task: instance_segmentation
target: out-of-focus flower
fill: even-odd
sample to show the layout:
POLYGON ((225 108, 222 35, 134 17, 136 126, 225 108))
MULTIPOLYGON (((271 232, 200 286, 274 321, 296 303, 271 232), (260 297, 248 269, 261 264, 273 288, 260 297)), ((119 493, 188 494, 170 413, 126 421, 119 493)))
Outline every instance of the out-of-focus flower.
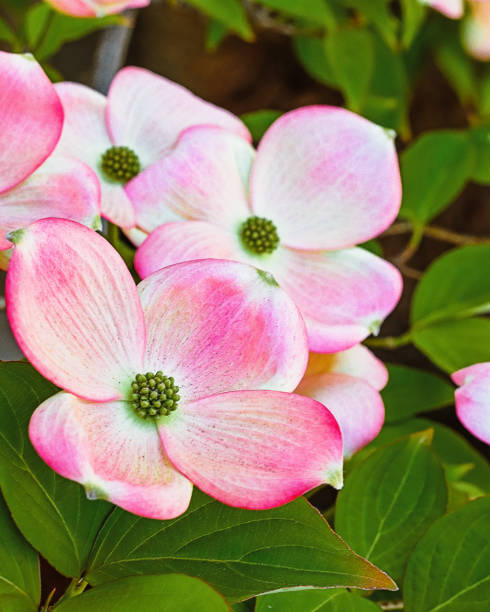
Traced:
POLYGON ((58 156, 50 156, 60 136, 63 123, 63 109, 53 86, 38 64, 32 56, 0 52, 0 253, 0 267, 6 269, 12 244, 7 237, 8 232, 18 229, 44 217, 60 217, 75 220, 90 226, 98 227, 100 194, 96 177, 89 167, 76 160, 58 156))
POLYGON ((138 228, 152 233, 137 251, 135 265, 142 278, 164 266, 183 261, 211 257, 242 261, 268 271, 296 302, 306 322, 311 350, 318 352, 337 352, 355 345, 377 329, 399 300, 402 284, 400 274, 391 264, 361 248, 349 248, 381 233, 396 217, 401 202, 401 188, 398 164, 392 133, 342 108, 317 106, 301 108, 285 114, 272 125, 264 136, 256 154, 247 142, 225 130, 214 127, 197 127, 186 130, 179 139, 171 154, 139 175, 126 186, 126 191, 134 203, 138 228))
POLYGON ((330 355, 311 353, 305 375, 296 390, 297 393, 316 399, 327 407, 335 417, 342 431, 344 457, 349 457, 374 439, 380 431, 384 421, 384 406, 379 391, 386 385, 388 378, 386 367, 364 345, 357 345, 345 351, 330 355))
POLYGON ((57 472, 84 485, 90 497, 102 497, 134 513, 153 518, 173 518, 186 510, 193 483, 225 504, 262 510, 280 505, 323 483, 342 486, 342 440, 339 426, 329 411, 319 402, 292 393, 302 376, 307 362, 307 344, 304 324, 294 302, 264 273, 241 263, 211 260, 178 264, 157 272, 136 287, 120 256, 101 236, 79 224, 59 219, 44 219, 17 233, 6 285, 7 312, 14 335, 27 358, 46 377, 65 390, 43 402, 32 415, 29 432, 32 443, 43 459, 57 472))
POLYGON ((152 0, 44 0, 58 11, 76 17, 100 17, 105 15, 119 13, 130 8, 141 8, 149 5, 152 0))
POLYGON ((125 229, 136 225, 133 207, 124 190, 126 182, 168 154, 181 132, 190 126, 201 124, 219 125, 249 139, 249 133, 245 126, 232 114, 200 99, 184 88, 144 69, 127 67, 119 71, 112 83, 107 97, 83 85, 74 83, 60 83, 55 86, 62 102, 65 114, 65 121, 61 138, 56 151, 76 158, 88 164, 98 175, 101 186, 101 215, 125 229))
POLYGON ((470 3, 471 9, 471 14, 463 21, 463 42, 468 52, 474 57, 482 61, 490 61, 490 0, 474 1, 470 3))
POLYGON ((452 19, 458 19, 462 17, 464 13, 464 0, 418 0, 423 4, 425 4, 438 11, 448 17, 452 19))
POLYGON ((460 387, 455 391, 456 414, 463 425, 475 436, 484 442, 490 445, 490 361, 473 365, 460 370, 452 374, 452 380, 460 387))

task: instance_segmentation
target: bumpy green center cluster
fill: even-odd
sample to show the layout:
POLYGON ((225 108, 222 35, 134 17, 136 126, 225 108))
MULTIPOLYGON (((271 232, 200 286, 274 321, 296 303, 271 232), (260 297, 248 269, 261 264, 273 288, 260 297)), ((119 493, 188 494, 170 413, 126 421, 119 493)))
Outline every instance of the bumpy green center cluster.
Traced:
POLYGON ((141 170, 139 158, 130 148, 123 146, 112 146, 102 155, 101 166, 103 172, 109 179, 126 183, 138 174, 141 170))
POLYGON ((245 247, 254 253, 259 254, 271 253, 278 247, 280 240, 275 225, 268 219, 256 216, 252 216, 245 221, 242 226, 240 231, 240 235, 245 247))
POLYGON ((137 415, 144 419, 151 418, 157 418, 161 416, 167 416, 177 408, 180 397, 178 393, 179 387, 175 385, 173 377, 167 377, 160 371, 155 373, 137 374, 131 385, 131 394, 130 398, 131 404, 137 415))

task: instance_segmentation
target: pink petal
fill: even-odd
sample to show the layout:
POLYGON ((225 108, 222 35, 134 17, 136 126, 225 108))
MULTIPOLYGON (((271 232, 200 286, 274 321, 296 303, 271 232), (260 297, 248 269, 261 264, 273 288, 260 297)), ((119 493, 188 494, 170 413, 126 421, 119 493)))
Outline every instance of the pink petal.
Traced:
POLYGON ((490 61, 490 2, 474 2, 471 4, 472 12, 464 22, 463 29, 463 42, 469 54, 481 61, 490 61))
POLYGON ((327 373, 306 376, 296 390, 297 393, 310 397, 324 404, 334 416, 338 423, 342 432, 344 457, 349 457, 374 439, 380 431, 384 421, 384 406, 380 394, 369 384, 364 380, 346 374, 327 373))
POLYGON ((426 4, 448 17, 454 19, 458 19, 462 17, 464 13, 464 4, 463 0, 420 0, 422 4, 426 4))
POLYGON ((297 395, 268 391, 237 391, 203 398, 182 405, 160 425, 159 430, 163 445, 172 463, 204 492, 229 505, 250 509, 266 509, 284 504, 320 484, 329 483, 338 488, 342 487, 342 441, 339 428, 333 416, 319 403, 297 395))
POLYGON ((150 5, 150 0, 90 0, 88 3, 87 0, 45 0, 54 8, 63 13, 77 17, 99 17, 110 14, 118 13, 129 8, 138 8, 150 5))
POLYGON ((181 514, 188 508, 193 485, 172 466, 165 455, 153 423, 148 423, 134 416, 125 402, 93 403, 81 400, 70 394, 61 392, 51 397, 38 407, 32 416, 29 428, 30 441, 44 461, 60 475, 83 484, 90 499, 103 498, 135 514, 154 519, 171 519, 181 514))
POLYGON ((461 387, 455 391, 456 414, 463 425, 475 436, 484 442, 490 445, 490 362, 486 362, 474 365, 455 372, 452 376, 453 381, 461 387))
POLYGON ((268 388, 273 390, 290 391, 296 387, 305 370, 307 358, 307 349, 304 325, 297 309, 288 296, 263 273, 250 266, 221 260, 203 260, 173 265, 156 272, 140 283, 138 287, 145 314, 147 329, 147 354, 145 371, 162 370, 166 375, 174 377, 184 399, 193 399, 225 391, 268 388))
POLYGON ((383 320, 393 309, 400 298, 402 287, 401 277, 396 268, 384 260, 360 248, 331 252, 310 252, 282 249, 280 264, 272 270, 279 283, 295 301, 305 320, 309 336, 310 350, 317 352, 337 352, 349 348, 363 340, 372 332, 376 332, 383 320))
POLYGON ((251 176, 250 183, 253 211, 259 216, 271 219, 276 224, 282 244, 301 249, 334 249, 348 247, 367 240, 379 234, 390 225, 397 215, 401 201, 401 185, 397 157, 392 135, 386 130, 355 114, 340 108, 321 106, 301 108, 282 115, 268 130, 261 141, 251 176))
POLYGON ((148 233, 135 227, 128 229, 122 228, 122 231, 134 246, 139 247, 145 240, 148 237, 148 233))
POLYGON ((136 152, 144 166, 153 163, 168 153, 182 131, 189 127, 201 124, 216 125, 235 133, 245 139, 250 140, 249 132, 242 122, 231 113, 202 100, 183 87, 145 69, 134 67, 126 67, 119 71, 112 82, 108 95, 107 126, 115 144, 128 146, 136 152))
POLYGON ((310 353, 307 369, 305 373, 305 377, 310 375, 331 373, 340 374, 345 374, 363 379, 378 391, 384 388, 388 381, 388 372, 384 364, 365 346, 358 344, 347 350, 331 354, 310 353))
POLYGON ((104 238, 82 225, 62 219, 44 219, 34 223, 14 237, 15 247, 8 271, 6 289, 7 309, 10 325, 22 351, 32 364, 47 378, 59 386, 86 399, 104 401, 121 398, 127 391, 134 374, 141 371, 145 340, 144 318, 134 282, 122 259, 104 238))
POLYGON ((2 237, 8 232, 24 227, 37 220, 48 217, 64 218, 76 221, 97 229, 100 225, 100 191, 98 178, 87 165, 74 159, 51 156, 36 172, 18 186, 0 195, 0 250, 12 247, 12 243, 2 237))
POLYGON ((13 54, 0 51, 0 192, 4 192, 22 181, 41 165, 54 149, 61 133, 63 122, 63 112, 60 102, 53 86, 35 59, 30 55, 13 54))
POLYGON ((252 147, 243 139, 218 127, 195 127, 187 130, 182 134, 173 150, 162 160, 150 166, 126 185, 126 192, 135 207, 138 226, 149 232, 163 223, 180 219, 202 220, 228 227, 236 227, 251 215, 247 200, 248 177, 254 154, 252 147))

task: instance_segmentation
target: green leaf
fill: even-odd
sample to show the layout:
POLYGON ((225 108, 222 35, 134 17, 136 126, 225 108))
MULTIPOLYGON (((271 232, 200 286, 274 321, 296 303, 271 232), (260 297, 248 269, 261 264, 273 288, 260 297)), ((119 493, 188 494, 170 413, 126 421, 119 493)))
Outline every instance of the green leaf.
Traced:
POLYGON ((420 28, 425 16, 425 8, 419 0, 401 0, 402 16, 403 16, 402 23, 402 44, 404 48, 409 48, 420 28))
POLYGON ((479 112, 482 117, 490 116, 490 68, 487 64, 482 71, 483 72, 480 84, 479 93, 477 97, 477 101, 479 108, 479 112))
POLYGON ((485 313, 490 311, 490 275, 488 271, 490 263, 490 244, 467 246, 452 250, 434 261, 418 284, 412 301, 411 314, 411 321, 418 328, 440 320, 485 313))
POLYGON ((235 32, 245 40, 250 41, 254 40, 254 34, 248 21, 244 7, 240 0, 185 0, 190 4, 210 17, 219 21, 229 29, 235 32))
POLYGON ((415 330, 412 334, 412 340, 416 347, 424 353, 439 367, 448 373, 452 373, 457 370, 479 362, 490 361, 490 318, 471 318, 467 319, 451 320, 432 324, 419 330, 415 330))
POLYGON ((316 80, 328 86, 336 88, 339 87, 337 77, 327 56, 325 44, 323 39, 304 36, 298 36, 293 39, 294 49, 297 57, 309 75, 316 80))
POLYGON ((0 41, 6 42, 14 48, 18 43, 17 37, 16 35, 4 20, 0 19, 0 41))
POLYGON ((476 101, 478 97, 477 88, 477 83, 474 64, 462 47, 457 35, 451 36, 446 35, 442 41, 435 47, 435 59, 439 68, 456 92, 463 105, 476 101))
POLYGON ((397 41, 396 35, 397 21, 391 13, 389 9, 389 2, 386 0, 369 0, 367 3, 366 0, 343 0, 343 4, 350 8, 354 8, 370 22, 371 22, 389 46, 394 47, 397 41))
POLYGON ((418 413, 444 407, 454 402, 454 387, 438 376, 429 373, 421 370, 399 365, 387 364, 389 375, 388 384, 381 392, 385 408, 385 421, 390 422, 401 420, 418 413))
POLYGON ((368 91, 374 67, 374 54, 372 36, 371 32, 366 29, 354 28, 341 28, 329 32, 325 39, 327 57, 336 79, 350 109, 357 112, 361 110, 368 91))
POLYGON ((281 116, 282 111, 265 109, 265 110, 252 111, 244 114, 240 117, 249 130, 255 143, 259 142, 263 135, 274 121, 281 116))
POLYGON ((425 133, 401 154, 401 170, 403 189, 402 207, 400 211, 400 216, 409 220, 416 224, 426 224, 452 202, 462 189, 469 178, 473 167, 473 160, 472 149, 467 135, 463 132, 447 130, 425 133))
POLYGON ((379 566, 397 581, 402 578, 408 557, 414 545, 431 523, 446 512, 447 490, 443 468, 431 447, 432 430, 426 430, 378 449, 365 460, 354 467, 337 499, 335 522, 336 528, 345 540, 368 559, 379 566))
POLYGON ((4 612, 37 611, 40 598, 40 580, 38 555, 24 539, 13 522, 7 507, 0 494, 0 609, 4 612))
POLYGON ((230 610, 224 599, 215 591, 201 580, 180 574, 167 574, 165 575, 131 576, 107 583, 90 590, 83 594, 74 598, 66 600, 55 608, 61 612, 105 612, 115 610, 119 612, 131 612, 147 610, 153 612, 226 612, 230 610))
POLYGON ((222 23, 214 19, 210 19, 207 26, 206 35, 206 41, 205 45, 206 51, 211 52, 216 51, 220 44, 222 42, 229 32, 228 28, 222 23))
POLYGON ((180 572, 201 577, 233 602, 269 591, 300 586, 324 587, 343 586, 392 589, 394 585, 388 577, 350 550, 330 528, 321 515, 304 500, 300 499, 276 509, 264 511, 248 511, 223 505, 195 489, 189 510, 177 519, 162 522, 141 518, 117 509, 110 516, 99 533, 89 566, 87 581, 95 585, 130 574, 180 572))
POLYGON ((0 362, 0 482, 5 499, 15 521, 25 538, 60 572, 68 576, 79 576, 83 573, 91 546, 101 524, 112 506, 102 501, 87 501, 82 486, 59 476, 43 462, 31 445, 27 435, 29 419, 34 409, 57 390, 54 386, 39 375, 29 364, 22 362, 0 362))
POLYGON ((321 590, 311 589, 309 590, 287 592, 264 595, 257 598, 255 612, 379 612, 379 607, 372 602, 355 594, 349 592, 343 589, 337 589, 321 590))
POLYGON ((485 125, 471 129, 469 135, 471 144, 473 151, 474 164, 471 173, 471 179, 476 182, 485 185, 490 185, 490 125, 485 125))
POLYGON ((379 240, 375 239, 372 239, 359 245, 360 247, 365 249, 368 251, 381 257, 383 256, 383 248, 379 240))
POLYGON ((404 585, 405 605, 406 612, 433 612, 440 610, 446 612, 481 612, 490 608, 490 531, 489 527, 490 513, 490 497, 485 497, 473 501, 435 522, 417 545, 409 561, 404 585))
POLYGON ((291 16, 305 19, 314 23, 322 25, 333 25, 335 22, 335 12, 325 0, 309 0, 306 2, 298 2, 298 0, 256 0, 261 4, 267 7, 284 13, 291 16))

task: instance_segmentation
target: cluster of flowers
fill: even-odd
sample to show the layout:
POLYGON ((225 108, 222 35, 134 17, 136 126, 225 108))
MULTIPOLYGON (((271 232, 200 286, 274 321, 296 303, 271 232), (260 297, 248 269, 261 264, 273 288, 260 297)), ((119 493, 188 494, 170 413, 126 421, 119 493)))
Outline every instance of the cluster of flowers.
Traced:
POLYGON ((107 98, 81 84, 63 83, 53 86, 32 57, 0 52, 0 246, 8 272, 6 289, 7 311, 12 330, 25 355, 41 374, 63 389, 34 411, 28 434, 40 456, 61 475, 83 484, 90 498, 105 498, 135 514, 160 519, 176 517, 187 509, 193 484, 226 504, 259 510, 280 505, 323 483, 342 486, 342 461, 378 435, 385 411, 378 391, 387 383, 386 368, 360 342, 376 329, 398 302, 402 286, 399 273, 386 261, 355 245, 381 233, 396 217, 402 194, 393 134, 344 109, 318 106, 287 112, 270 127, 255 153, 246 127, 233 115, 195 97, 189 91, 147 71, 129 67, 116 74, 107 98), (139 245, 134 265, 143 280, 137 287, 119 254, 96 230, 100 215, 121 227, 139 245))

